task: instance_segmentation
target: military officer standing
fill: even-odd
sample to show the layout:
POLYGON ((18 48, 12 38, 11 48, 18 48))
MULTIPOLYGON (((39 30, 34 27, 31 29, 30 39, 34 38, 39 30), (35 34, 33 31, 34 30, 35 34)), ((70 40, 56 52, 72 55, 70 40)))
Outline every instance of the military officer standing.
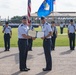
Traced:
POLYGON ((4 38, 5 50, 3 51, 9 51, 10 47, 10 40, 12 33, 11 27, 9 25, 8 27, 8 22, 6 22, 2 32, 4 33, 4 38))
POLYGON ((52 33, 52 29, 49 23, 46 22, 45 17, 41 17, 42 26, 42 30, 44 33, 44 37, 40 38, 43 39, 43 45, 44 51, 46 62, 46 68, 43 68, 43 71, 48 71, 52 70, 52 63, 51 50, 51 39, 52 33))
POLYGON ((75 29, 76 31, 75 26, 72 19, 70 21, 70 25, 68 27, 68 34, 70 46, 70 50, 74 50, 75 48, 75 29))
POLYGON ((57 36, 57 29, 54 21, 51 22, 52 26, 51 25, 53 33, 51 40, 52 38, 52 50, 55 50, 55 43, 57 36))
POLYGON ((29 28, 27 22, 27 18, 24 16, 22 19, 22 23, 23 24, 19 25, 18 30, 18 41, 19 55, 19 62, 20 64, 19 65, 20 71, 27 71, 31 69, 27 68, 26 62, 28 53, 28 39, 31 38, 33 38, 27 35, 28 33, 29 28))
POLYGON ((63 34, 64 24, 65 23, 61 22, 60 27, 60 33, 63 34))
MULTIPOLYGON (((29 39, 28 40, 28 50, 31 51, 32 51, 33 39, 31 38, 29 39)), ((34 30, 33 26, 32 25, 31 21, 30 20, 29 26, 29 30, 34 30)))

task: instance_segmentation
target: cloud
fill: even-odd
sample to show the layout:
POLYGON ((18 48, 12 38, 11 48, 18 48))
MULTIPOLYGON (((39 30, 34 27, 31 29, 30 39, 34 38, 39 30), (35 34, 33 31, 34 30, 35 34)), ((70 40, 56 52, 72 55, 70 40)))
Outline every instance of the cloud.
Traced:
MULTIPOLYGON (((27 14, 27 1, 29 0, 0 0, 0 17, 1 15, 3 19, 4 18, 10 16, 10 17, 18 15, 23 15, 27 14)), ((71 11, 69 12, 73 11, 76 11, 76 5, 75 0, 56 0, 55 12, 56 11, 64 11, 62 12, 67 11, 71 11)), ((32 13, 37 12, 40 6, 44 0, 31 0, 31 3, 32 13)))
POLYGON ((32 3, 31 5, 32 7, 32 13, 37 12, 40 6, 44 0, 32 0, 31 4, 32 3))
POLYGON ((27 13, 26 10, 27 10, 26 5, 26 3, 27 5, 26 0, 0 0, 0 14, 4 19, 6 16, 6 19, 9 15, 10 17, 18 15, 23 15, 27 13))
POLYGON ((76 10, 75 6, 76 8, 75 0, 56 0, 56 11, 67 11, 65 12, 70 11, 68 12, 76 11, 76 10))
POLYGON ((9 0, 0 0, 0 9, 7 9, 11 6, 8 5, 10 4, 9 0))

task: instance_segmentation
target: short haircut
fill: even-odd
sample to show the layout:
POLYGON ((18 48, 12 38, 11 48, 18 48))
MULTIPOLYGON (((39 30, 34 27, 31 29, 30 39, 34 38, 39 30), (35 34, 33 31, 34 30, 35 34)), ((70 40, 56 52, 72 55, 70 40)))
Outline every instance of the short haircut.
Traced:
POLYGON ((71 19, 70 22, 73 22, 73 19, 71 19))
POLYGON ((41 20, 45 19, 45 17, 41 17, 41 20))
POLYGON ((24 16, 23 15, 22 20, 24 19, 25 21, 27 19, 26 16, 24 16))
POLYGON ((54 21, 50 22, 53 24, 56 22, 54 21))
POLYGON ((5 24, 9 24, 7 21, 5 24))

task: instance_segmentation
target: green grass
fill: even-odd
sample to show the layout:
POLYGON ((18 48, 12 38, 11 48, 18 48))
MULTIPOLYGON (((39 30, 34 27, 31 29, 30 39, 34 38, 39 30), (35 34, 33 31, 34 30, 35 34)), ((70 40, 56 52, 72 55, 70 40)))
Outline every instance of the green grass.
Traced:
MULTIPOLYGON (((67 35, 61 35, 60 33, 60 29, 61 28, 57 27, 58 31, 58 35, 59 33, 60 35, 59 34, 56 40, 56 46, 68 46, 69 45, 69 41, 67 35)), ((15 28, 12 28, 12 31, 13 35, 12 33, 11 43, 11 47, 17 47, 18 35, 18 31, 17 30, 19 29, 15 28)), ((4 40, 2 31, 3 27, 1 25, 0 27, 0 47, 3 47, 4 45, 4 40)), ((38 47, 42 46, 42 40, 40 38, 36 38, 38 39, 34 40, 33 45, 34 47, 38 47)), ((35 30, 40 31, 41 31, 41 30, 40 26, 39 28, 35 28, 35 30)), ((67 28, 64 28, 64 33, 67 33, 67 28)))
MULTIPOLYGON (((37 31, 41 31, 41 27, 37 28, 34 29, 37 31)), ((61 27, 57 26, 58 33, 60 33, 60 28, 61 27)), ((64 33, 67 33, 67 28, 64 28, 64 33)))
MULTIPOLYGON (((17 28, 12 28, 12 32, 11 45, 13 47, 17 47, 17 42, 18 38, 17 37, 18 35, 17 28)), ((4 45, 4 37, 3 39, 4 34, 2 32, 3 27, 1 25, 0 27, 0 47, 3 47, 4 45)))
POLYGON ((56 46, 69 46, 69 40, 67 36, 68 35, 59 35, 56 40, 56 46))

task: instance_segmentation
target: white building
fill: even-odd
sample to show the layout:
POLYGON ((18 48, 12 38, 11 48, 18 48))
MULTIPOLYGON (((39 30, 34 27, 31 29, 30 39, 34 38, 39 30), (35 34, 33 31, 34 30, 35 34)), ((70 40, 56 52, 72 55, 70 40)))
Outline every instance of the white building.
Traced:
MULTIPOLYGON (((76 12, 54 12, 52 13, 48 16, 45 18, 49 21, 48 22, 52 23, 50 22, 53 20, 57 23, 63 22, 68 23, 70 19, 74 19, 72 20, 76 21, 76 12)), ((32 19, 33 20, 35 20, 35 22, 39 21, 40 19, 37 15, 37 13, 33 13, 32 15, 31 13, 32 19)))

